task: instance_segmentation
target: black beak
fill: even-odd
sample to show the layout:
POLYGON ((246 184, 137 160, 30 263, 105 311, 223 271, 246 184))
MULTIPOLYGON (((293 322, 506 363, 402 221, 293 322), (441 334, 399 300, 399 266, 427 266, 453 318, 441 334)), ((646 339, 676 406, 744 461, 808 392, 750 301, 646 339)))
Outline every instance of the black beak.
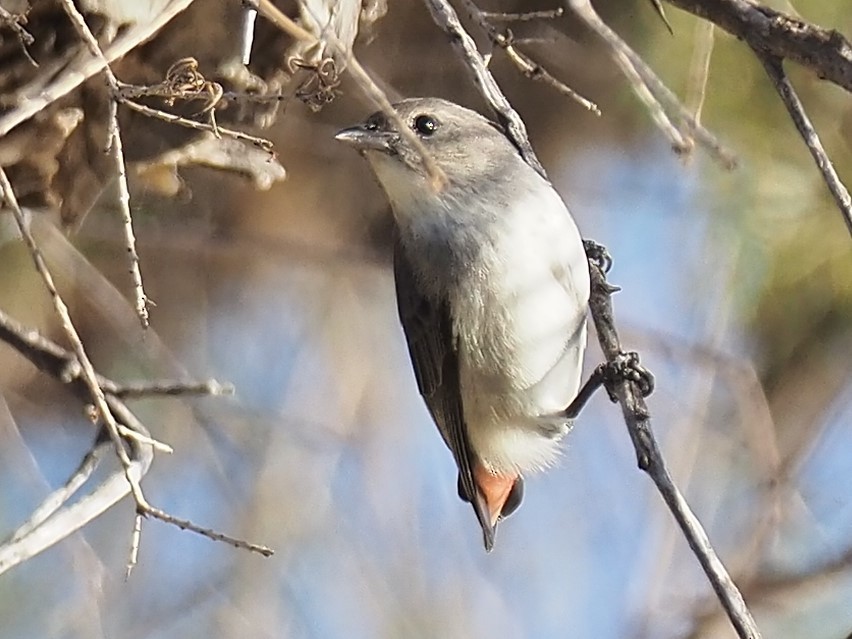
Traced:
POLYGON ((359 150, 364 151, 378 151, 388 153, 393 152, 393 144, 396 138, 395 135, 382 130, 368 128, 363 125, 359 125, 347 128, 336 133, 335 139, 350 145, 359 150))

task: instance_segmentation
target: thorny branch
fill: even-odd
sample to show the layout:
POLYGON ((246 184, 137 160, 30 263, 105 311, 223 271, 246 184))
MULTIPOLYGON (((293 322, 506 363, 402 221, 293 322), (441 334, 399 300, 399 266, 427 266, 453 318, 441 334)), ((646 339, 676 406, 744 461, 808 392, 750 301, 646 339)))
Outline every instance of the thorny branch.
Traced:
MULTIPOLYGON (((130 486, 126 474, 137 484, 150 468, 158 442, 151 440, 147 430, 122 400, 126 397, 153 395, 220 394, 229 390, 231 386, 211 380, 202 383, 165 381, 153 384, 125 385, 96 374, 98 384, 103 390, 104 397, 129 444, 128 467, 117 471, 104 480, 90 493, 73 504, 64 505, 86 482, 100 462, 110 442, 99 437, 76 471, 63 486, 44 499, 42 504, 0 549, 0 574, 37 554, 71 534, 99 515, 130 492, 130 486)), ((63 383, 83 402, 91 402, 90 390, 74 355, 34 330, 18 323, 0 310, 0 341, 9 345, 43 372, 63 383)), ((175 517, 145 502, 137 505, 137 516, 149 516, 215 540, 267 556, 273 553, 269 548, 231 537, 175 517)), ((135 535, 130 567, 138 550, 138 535, 135 535)))
MULTIPOLYGON (((663 457, 652 432, 649 412, 641 393, 633 381, 621 381, 613 389, 621 408, 628 431, 636 451, 639 467, 649 475, 678 523, 733 625, 741 639, 758 639, 762 636, 739 590, 715 552, 701 524, 691 510, 670 476, 663 457)), ((425 0, 434 20, 450 37, 450 41, 469 68, 481 93, 495 112, 501 115, 501 123, 520 123, 520 126, 505 126, 506 133, 524 154, 531 166, 544 175, 544 171, 534 154, 519 115, 515 112, 488 71, 470 36, 464 30, 451 6, 444 0, 425 0)), ((615 364, 623 354, 616 329, 610 296, 613 290, 607 282, 598 260, 589 259, 592 284, 590 310, 606 361, 615 364)))

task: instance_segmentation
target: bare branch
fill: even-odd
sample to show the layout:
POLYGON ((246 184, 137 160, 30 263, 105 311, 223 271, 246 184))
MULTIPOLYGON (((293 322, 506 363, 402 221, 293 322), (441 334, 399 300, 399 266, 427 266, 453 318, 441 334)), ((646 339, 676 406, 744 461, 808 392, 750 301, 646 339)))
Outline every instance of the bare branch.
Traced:
POLYGON ((11 536, 10 541, 18 541, 26 537, 45 522, 56 512, 82 487, 99 465, 109 443, 101 442, 96 445, 86 454, 78 467, 65 484, 46 497, 35 511, 30 515, 29 519, 18 527, 11 536))
POLYGON ((561 17, 564 13, 563 8, 559 7, 551 10, 541 10, 517 13, 507 12, 501 12, 481 11, 481 13, 486 19, 491 21, 520 22, 553 19, 561 17))
MULTIPOLYGON (((763 65, 815 161, 843 217, 848 229, 852 235, 852 201, 848 190, 838 176, 792 85, 783 70, 783 60, 792 60, 815 72, 820 77, 852 92, 852 45, 839 31, 826 29, 754 2, 739 0, 667 0, 671 4, 712 22, 747 43, 763 65)), ((588 0, 569 0, 569 2, 588 2, 588 0)))
POLYGON ((139 501, 143 500, 140 488, 135 477, 131 472, 131 462, 123 445, 117 423, 107 403, 103 390, 100 386, 94 369, 71 318, 66 304, 58 292, 52 276, 31 232, 23 211, 20 207, 11 184, 4 169, 0 166, 0 187, 5 203, 11 211, 32 258, 36 269, 45 284, 64 332, 72 346, 75 358, 81 369, 81 375, 87 386, 95 406, 109 433, 135 498, 139 501))
POLYGON ((848 230, 852 235, 852 199, 848 190, 839 177, 822 144, 820 139, 804 109, 803 105, 784 71, 782 60, 759 50, 754 51, 761 61, 767 73, 813 158, 841 213, 848 230))
POLYGON ((564 95, 574 100, 588 110, 600 116, 601 112, 598 106, 549 73, 544 67, 524 53, 516 48, 516 42, 509 31, 502 33, 495 28, 489 21, 488 15, 479 9, 473 0, 461 0, 470 15, 488 35, 493 44, 503 49, 507 56, 524 76, 532 80, 539 81, 549 85, 564 95))
MULTIPOLYGON (((344 46, 330 31, 327 35, 329 42, 341 55, 345 56, 351 73, 361 89, 375 108, 382 111, 394 124, 402 137, 417 150, 435 188, 440 189, 446 182, 446 177, 441 169, 437 165, 421 141, 401 119, 393 108, 386 94, 369 75, 351 51, 347 51, 344 46)), ((319 41, 315 36, 297 24, 279 9, 269 0, 244 0, 257 10, 260 14, 281 30, 296 39, 311 42, 319 41)))
MULTIPOLYGON (((28 120, 54 102, 62 98, 93 76, 103 70, 105 65, 114 61, 149 39, 175 17, 188 8, 194 0, 172 0, 152 21, 135 25, 119 36, 104 50, 102 59, 88 54, 74 61, 71 67, 42 87, 43 78, 38 78, 35 84, 38 88, 33 97, 23 102, 19 106, 0 117, 0 137, 4 136, 18 125, 28 120)), ((20 94, 29 94, 28 87, 23 87, 20 94)))
MULTIPOLYGON (((88 495, 71 505, 64 505, 85 482, 96 467, 106 442, 98 441, 65 485, 47 497, 26 523, 19 528, 8 542, 0 546, 0 574, 51 546, 88 523, 129 493, 147 471, 153 459, 155 447, 146 428, 115 393, 124 392, 132 396, 134 391, 179 391, 178 385, 122 386, 95 373, 100 388, 121 432, 135 434, 125 438, 130 442, 129 463, 111 475, 88 495)), ((76 365, 75 356, 34 330, 20 325, 0 310, 0 340, 10 345, 40 369, 65 384, 84 402, 90 399, 90 387, 82 375, 82 367, 76 365)), ((274 552, 268 547, 241 540, 173 516, 149 504, 144 498, 134 495, 138 515, 153 517, 212 539, 267 556, 274 552)), ((128 569, 132 571, 139 549, 139 528, 134 523, 128 569)), ((203 388, 215 392, 227 389, 214 381, 182 384, 185 389, 196 390, 203 388)))
MULTIPOLYGON (((98 441, 63 487, 50 494, 8 541, 0 546, 0 574, 25 561, 60 541, 100 515, 128 494, 147 472, 153 460, 155 447, 141 440, 150 438, 147 430, 122 402, 107 394, 106 399, 122 428, 137 434, 138 438, 129 438, 129 452, 124 452, 128 462, 106 478, 89 494, 70 505, 65 505, 91 475, 107 447, 113 445, 108 441, 98 441)), ((68 365, 75 362, 73 354, 40 335, 37 331, 25 328, 0 311, 0 339, 10 345, 40 369, 66 384, 82 401, 89 401, 91 392, 88 384, 79 373, 69 377, 68 365)))
POLYGON ((710 131, 703 127, 677 97, 658 77, 642 58, 607 25, 596 12, 589 0, 566 0, 567 4, 580 19, 602 39, 609 49, 614 60, 621 69, 637 96, 645 103, 658 127, 669 137, 676 152, 682 153, 691 151, 693 138, 726 168, 735 168, 737 159, 710 131))
MULTIPOLYGON (((650 417, 646 403, 632 382, 622 381, 614 388, 637 456, 638 466, 649 475, 675 518, 693 552, 696 556, 738 635, 742 639, 758 639, 761 635, 751 614, 739 590, 715 552, 701 524, 672 480, 661 452, 652 431, 650 417)), ((589 260, 592 288, 590 307, 600 345, 607 361, 614 362, 623 353, 615 326, 611 298, 611 289, 603 273, 594 260, 589 260)))
MULTIPOLYGON (((130 492, 127 474, 137 483, 147 472, 153 459, 153 448, 145 446, 137 446, 131 448, 129 469, 122 468, 113 473, 98 486, 96 490, 73 503, 53 512, 49 518, 21 533, 7 543, 0 545, 0 574, 40 553, 68 536, 102 514, 130 492)), ((47 498, 52 499, 56 497, 55 493, 47 498)), ((90 455, 98 453, 94 449, 90 455)))
POLYGON ((191 129, 213 133, 218 132, 220 136, 248 142, 267 152, 272 153, 273 144, 270 140, 220 126, 216 126, 215 132, 213 126, 209 123, 192 120, 170 113, 146 106, 124 97, 123 92, 128 85, 123 85, 119 91, 117 99, 125 106, 144 115, 191 129))
MULTIPOLYGON (((130 197, 121 134, 118 120, 116 100, 112 98, 110 103, 109 144, 112 150, 117 172, 119 193, 119 207, 121 212, 128 258, 130 263, 129 270, 133 284, 136 303, 135 309, 143 329, 148 329, 149 323, 148 298, 144 290, 130 207, 130 197)), ((113 95, 118 91, 118 82, 96 39, 72 0, 61 0, 64 9, 78 34, 94 56, 103 62, 105 75, 113 95)))
POLYGON ((231 383, 221 383, 214 379, 204 381, 199 382, 191 381, 174 381, 170 380, 162 381, 145 382, 137 384, 116 384, 108 380, 109 384, 104 384, 104 388, 117 397, 124 399, 170 396, 189 396, 194 395, 211 396, 232 395, 236 391, 231 383))
POLYGON ((155 518, 185 530, 199 534, 212 540, 228 544, 240 549, 246 550, 260 554, 265 557, 270 557, 275 553, 272 549, 266 546, 253 543, 224 534, 212 529, 199 526, 188 520, 178 518, 162 510, 149 505, 149 506, 141 510, 141 514, 155 518))
POLYGON ((455 11, 447 0, 424 0, 435 22, 449 37, 451 43, 472 73, 475 84, 494 112, 498 120, 512 141, 517 145, 524 160, 540 174, 545 177, 545 172, 529 142, 524 123, 504 95, 487 67, 472 38, 462 26, 455 11))
POLYGON ((817 76, 852 92, 852 44, 838 31, 823 28, 752 1, 738 0, 666 0, 672 5, 709 20, 748 44, 753 49, 764 52, 776 58, 789 59, 815 72, 817 76))

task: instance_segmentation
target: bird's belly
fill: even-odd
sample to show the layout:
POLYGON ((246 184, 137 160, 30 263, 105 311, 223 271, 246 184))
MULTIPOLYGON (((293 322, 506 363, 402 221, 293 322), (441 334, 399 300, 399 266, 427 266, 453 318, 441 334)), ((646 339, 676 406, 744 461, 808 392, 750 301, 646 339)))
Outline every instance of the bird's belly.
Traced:
POLYGON ((554 279, 543 278, 536 284, 507 294, 491 279, 487 291, 469 295, 456 305, 461 388, 464 412, 472 447, 482 462, 494 472, 519 472, 541 469, 553 464, 559 453, 559 441, 571 424, 555 415, 571 404, 579 386, 586 340, 585 309, 563 285, 554 279))

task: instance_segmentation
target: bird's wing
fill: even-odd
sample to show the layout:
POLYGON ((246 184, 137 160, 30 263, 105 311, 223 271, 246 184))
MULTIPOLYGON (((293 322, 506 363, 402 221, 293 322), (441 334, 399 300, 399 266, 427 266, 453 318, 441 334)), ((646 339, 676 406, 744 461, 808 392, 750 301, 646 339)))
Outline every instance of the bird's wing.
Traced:
POLYGON ((473 469, 476 460, 470 445, 464 420, 459 378, 459 365, 448 301, 432 301, 421 293, 419 283, 398 241, 394 252, 394 269, 398 309, 419 390, 445 442, 454 456, 459 472, 459 483, 475 512, 483 531, 486 548, 491 550, 495 533, 488 517, 488 510, 474 480, 473 469))

